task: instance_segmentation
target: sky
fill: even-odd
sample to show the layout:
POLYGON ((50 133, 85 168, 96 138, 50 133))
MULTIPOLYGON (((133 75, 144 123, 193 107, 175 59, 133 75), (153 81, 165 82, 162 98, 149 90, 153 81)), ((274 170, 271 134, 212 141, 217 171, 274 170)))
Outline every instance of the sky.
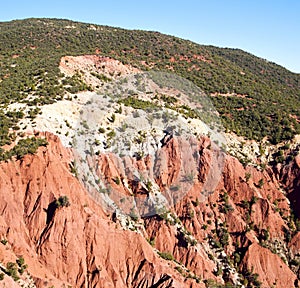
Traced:
POLYGON ((0 21, 7 21, 34 17, 61 18, 90 23, 133 29, 158 31, 167 34, 176 36, 202 44, 242 49, 253 54, 283 66, 293 72, 300 73, 300 0, 192 0, 181 1, 177 0, 104 0, 51 0, 47 1, 41 0, 11 0, 9 1, 1 1, 0 21))

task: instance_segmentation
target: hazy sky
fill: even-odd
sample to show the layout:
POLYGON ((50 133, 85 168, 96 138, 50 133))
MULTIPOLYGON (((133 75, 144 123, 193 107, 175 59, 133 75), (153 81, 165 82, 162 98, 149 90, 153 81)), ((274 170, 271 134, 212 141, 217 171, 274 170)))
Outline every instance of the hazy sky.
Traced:
POLYGON ((226 47, 240 48, 261 57, 277 63, 294 72, 300 73, 300 0, 192 0, 179 1, 175 0, 104 0, 71 0, 52 0, 46 1, 38 0, 12 0, 8 1, 1 1, 0 21, 4 21, 34 17, 46 17, 63 18, 91 23, 107 25, 133 29, 153 30, 191 40, 198 43, 226 47))

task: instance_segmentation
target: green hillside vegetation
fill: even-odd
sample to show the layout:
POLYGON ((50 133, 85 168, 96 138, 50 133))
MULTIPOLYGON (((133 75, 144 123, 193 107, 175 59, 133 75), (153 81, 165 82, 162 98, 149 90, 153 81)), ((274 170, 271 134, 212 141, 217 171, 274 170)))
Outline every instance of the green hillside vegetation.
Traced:
POLYGON ((20 115, 10 115, 3 111, 8 104, 15 102, 25 102, 29 105, 37 106, 54 102, 61 99, 66 90, 73 93, 84 90, 91 89, 77 76, 62 79, 58 66, 62 56, 71 55, 94 54, 97 49, 102 55, 111 57, 144 70, 155 69, 153 70, 171 71, 191 81, 208 94, 216 94, 212 98, 214 105, 221 115, 225 128, 247 138, 260 140, 267 135, 271 143, 275 144, 284 140, 290 139, 296 134, 300 133, 300 111, 299 105, 300 95, 300 75, 291 72, 280 66, 236 49, 227 49, 201 45, 185 40, 155 32, 122 29, 75 22, 67 20, 49 19, 27 19, 0 23, 0 92, 1 118, 0 145, 7 144, 12 140, 13 136, 9 136, 8 127, 13 127, 18 120, 20 115), (31 100, 28 95, 34 96, 31 100))

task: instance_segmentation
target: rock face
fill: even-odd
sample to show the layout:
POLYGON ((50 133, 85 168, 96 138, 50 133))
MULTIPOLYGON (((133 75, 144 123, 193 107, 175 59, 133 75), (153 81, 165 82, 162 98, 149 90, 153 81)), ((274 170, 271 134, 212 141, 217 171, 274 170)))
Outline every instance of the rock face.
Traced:
MULTIPOLYGON (((201 194, 201 188, 211 162, 209 138, 202 138, 197 149, 202 152, 194 174, 196 179, 182 199, 173 206, 156 215, 137 220, 133 229, 129 229, 102 208, 86 191, 70 170, 69 165, 72 160, 72 152, 62 146, 59 137, 46 133, 49 144, 46 148, 39 148, 37 155, 27 155, 21 160, 0 163, 0 238, 8 242, 0 245, 0 260, 3 266, 23 256, 28 267, 25 272, 31 274, 35 287, 65 287, 69 285, 73 287, 212 287, 214 282, 254 286, 269 287, 297 287, 297 267, 292 270, 286 263, 290 263, 299 253, 299 233, 295 234, 289 219, 290 214, 288 200, 280 190, 280 183, 272 170, 268 168, 262 171, 250 166, 245 168, 237 159, 226 155, 223 174, 215 191, 208 194, 201 194), (63 195, 67 198, 70 205, 58 201, 63 195)), ((174 176, 183 164, 180 151, 180 141, 173 139, 161 148, 163 153, 168 156, 171 163, 161 177, 151 179, 162 191, 173 183, 174 176)), ((295 162, 282 170, 280 175, 290 194, 296 193, 299 188, 299 165, 297 157, 295 162)), ((102 172, 107 179, 115 177, 118 172, 115 166, 108 164, 114 156, 99 156, 98 161, 102 172)), ((123 183, 131 183, 129 179, 123 179, 118 188, 126 194, 128 190, 123 183)), ((136 165, 142 169, 148 166, 149 159, 143 158, 136 165)), ((12 279, 6 275, 3 284, 12 279)))
POLYGON ((62 73, 69 76, 73 76, 78 73, 82 75, 86 83, 95 87, 99 84, 101 86, 102 81, 109 81, 118 77, 121 76, 127 75, 131 73, 138 73, 141 71, 128 65, 125 65, 121 62, 117 60, 107 57, 96 55, 83 55, 81 56, 66 56, 61 58, 60 65, 60 69, 62 73))
POLYGON ((249 270, 253 269, 253 272, 260 276, 259 279, 266 287, 272 287, 272 285, 276 287, 294 287, 296 279, 295 275, 278 255, 273 254, 270 250, 262 247, 255 243, 250 246, 245 256, 243 261, 247 269, 249 270))
POLYGON ((298 217, 300 216, 300 196, 299 198, 300 192, 300 155, 299 155, 295 157, 295 159, 290 164, 284 167, 281 171, 280 176, 280 180, 285 184, 291 204, 298 217))
MULTIPOLYGON (((0 234, 2 239, 7 239, 8 244, 0 246, 2 251, 10 247, 12 254, 8 256, 11 262, 22 254, 28 266, 28 270, 35 280, 36 286, 41 287, 70 285, 77 287, 149 287, 157 283, 157 287, 181 287, 185 281, 183 277, 162 260, 158 256, 144 238, 138 233, 124 230, 119 226, 108 219, 101 210, 101 206, 97 205, 82 188, 78 180, 71 175, 68 166, 70 155, 61 145, 59 140, 56 136, 48 135, 49 145, 47 150, 40 149, 38 154, 34 156, 27 156, 21 161, 6 163, 1 163, 1 230, 0 234), (71 204, 69 207, 55 208, 55 201, 61 195, 67 196, 71 204)), ((2 260, 5 252, 1 251, 2 260)))

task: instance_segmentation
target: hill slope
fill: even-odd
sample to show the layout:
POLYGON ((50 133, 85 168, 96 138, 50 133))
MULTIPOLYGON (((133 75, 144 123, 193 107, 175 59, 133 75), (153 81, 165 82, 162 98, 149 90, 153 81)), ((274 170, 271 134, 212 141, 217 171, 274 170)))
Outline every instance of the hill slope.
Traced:
MULTIPOLYGON (((300 131, 300 114, 299 110, 300 90, 300 75, 292 73, 282 67, 239 50, 200 45, 174 37, 165 35, 155 32, 133 31, 110 27, 79 23, 66 20, 42 19, 28 19, 0 24, 1 81, 0 100, 2 104, 23 99, 30 93, 41 96, 32 104, 43 103, 48 103, 60 97, 65 89, 58 81, 59 73, 58 66, 61 56, 70 55, 93 54, 97 51, 106 56, 110 56, 123 62, 145 70, 149 69, 171 71, 190 80, 209 95, 214 95, 213 100, 216 107, 223 119, 225 127, 234 132, 247 138, 260 140, 267 135, 273 144, 288 139, 300 131)), ((74 83, 73 79, 68 79, 73 86, 77 84, 77 89, 82 90, 79 83, 74 83)))

